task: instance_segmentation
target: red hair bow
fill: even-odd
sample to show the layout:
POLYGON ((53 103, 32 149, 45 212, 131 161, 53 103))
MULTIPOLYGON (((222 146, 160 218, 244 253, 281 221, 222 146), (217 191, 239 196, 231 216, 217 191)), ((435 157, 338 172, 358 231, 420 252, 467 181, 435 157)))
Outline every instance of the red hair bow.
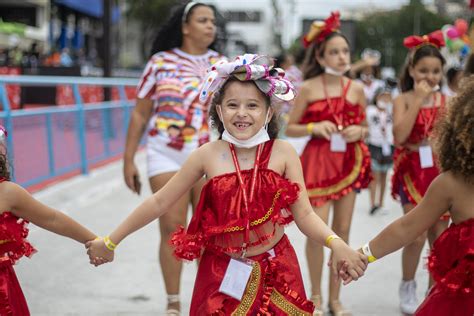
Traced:
POLYGON ((403 43, 405 47, 410 48, 408 49, 418 48, 425 45, 431 45, 437 47, 438 49, 446 45, 445 44, 445 43, 442 31, 441 30, 437 30, 427 35, 421 36, 412 35, 405 38, 403 43))
POLYGON ((340 15, 339 11, 335 11, 324 21, 314 21, 311 26, 310 29, 303 39, 303 44, 306 49, 313 41, 320 43, 331 33, 339 31, 340 25, 340 15))

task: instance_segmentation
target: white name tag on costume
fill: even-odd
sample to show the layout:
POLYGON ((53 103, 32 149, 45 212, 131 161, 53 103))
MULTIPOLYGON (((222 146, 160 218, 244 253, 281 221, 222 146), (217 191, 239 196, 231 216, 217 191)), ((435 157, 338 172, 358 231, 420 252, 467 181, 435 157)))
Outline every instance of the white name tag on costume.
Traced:
POLYGON ((346 152, 347 148, 347 143, 345 139, 343 138, 342 134, 338 133, 332 133, 331 136, 330 146, 330 150, 333 152, 346 152))
POLYGON ((420 161, 421 168, 429 168, 434 166, 433 157, 431 146, 427 145, 424 145, 419 147, 419 151, 420 161))
POLYGON ((382 152, 383 156, 391 156, 391 146, 388 142, 384 142, 383 144, 382 142, 382 152))
POLYGON ((241 260, 233 259, 233 257, 230 261, 221 284, 219 290, 219 292, 226 294, 240 301, 245 291, 246 287, 251 275, 253 268, 253 264, 250 262, 246 262, 241 260))

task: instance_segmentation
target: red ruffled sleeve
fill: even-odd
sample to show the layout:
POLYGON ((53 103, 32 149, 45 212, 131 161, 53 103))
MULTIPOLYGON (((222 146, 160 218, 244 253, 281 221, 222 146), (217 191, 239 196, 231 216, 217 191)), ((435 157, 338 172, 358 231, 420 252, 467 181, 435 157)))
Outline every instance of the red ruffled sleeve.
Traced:
POLYGON ((464 295, 474 295, 474 218, 458 224, 452 224, 449 228, 445 230, 435 242, 428 260, 428 267, 434 279, 439 287, 449 292, 464 295))
POLYGON ((12 264, 15 264, 17 260, 24 256, 31 257, 36 251, 32 245, 26 239, 28 234, 27 221, 17 217, 10 212, 3 212, 0 216, 0 256, 5 256, 9 258, 12 264))

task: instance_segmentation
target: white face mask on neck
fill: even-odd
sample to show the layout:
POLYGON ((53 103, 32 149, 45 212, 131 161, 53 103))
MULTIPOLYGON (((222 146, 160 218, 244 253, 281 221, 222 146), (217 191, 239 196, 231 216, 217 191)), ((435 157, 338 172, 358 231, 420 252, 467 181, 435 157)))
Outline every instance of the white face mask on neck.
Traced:
POLYGON ((343 71, 341 71, 335 70, 335 69, 328 66, 324 67, 324 70, 326 74, 328 74, 336 76, 343 76, 346 72, 350 70, 350 65, 347 65, 343 71))
MULTIPOLYGON (((264 125, 262 127, 257 133, 248 139, 244 140, 240 140, 236 138, 228 132, 226 128, 223 119, 222 122, 224 127, 224 131, 222 134, 222 140, 226 141, 233 144, 239 148, 252 148, 260 144, 264 143, 270 139, 269 135, 267 131, 267 122, 270 111, 268 108, 267 112, 264 125)), ((219 105, 221 117, 223 117, 222 110, 219 105)))

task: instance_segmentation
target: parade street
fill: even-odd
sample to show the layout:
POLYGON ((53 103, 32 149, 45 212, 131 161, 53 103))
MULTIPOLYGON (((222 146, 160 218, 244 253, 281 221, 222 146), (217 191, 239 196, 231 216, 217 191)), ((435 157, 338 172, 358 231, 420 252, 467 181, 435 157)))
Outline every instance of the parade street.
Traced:
MULTIPOLYGON (((53 315, 163 315, 166 305, 166 294, 157 256, 158 237, 157 222, 153 223, 125 239, 117 248, 114 262, 98 267, 90 265, 84 246, 31 225, 30 241, 39 251, 30 259, 21 260, 15 267, 32 315, 38 316, 53 315)), ((127 189, 122 179, 122 162, 118 161, 92 171, 88 176, 79 176, 52 186, 34 195, 39 200, 66 213, 99 235, 106 235, 135 208, 142 199, 150 194, 147 183, 140 198, 133 194, 127 189)), ((362 279, 341 289, 341 302, 356 315, 377 315, 390 316, 401 315, 399 309, 398 289, 401 276, 401 252, 399 251, 370 265, 362 279)), ((401 215, 401 207, 387 195, 386 206, 390 213, 368 216, 369 204, 367 191, 363 191, 357 199, 351 231, 350 246, 359 247, 377 234, 381 229, 401 215)), ((297 253, 306 287, 306 293, 310 294, 309 280, 305 255, 305 238, 293 223, 287 228, 287 233, 297 253)), ((181 301, 184 316, 188 314, 197 264, 185 263, 183 272, 181 301)), ((426 249, 416 277, 418 284, 417 295, 423 299, 426 289, 428 275, 425 266, 426 249)), ((136 158, 141 170, 142 182, 145 182, 145 155, 141 151, 136 158)), ((327 293, 328 273, 325 267, 323 293, 327 293)), ((323 305, 328 306, 326 296, 323 305)))

